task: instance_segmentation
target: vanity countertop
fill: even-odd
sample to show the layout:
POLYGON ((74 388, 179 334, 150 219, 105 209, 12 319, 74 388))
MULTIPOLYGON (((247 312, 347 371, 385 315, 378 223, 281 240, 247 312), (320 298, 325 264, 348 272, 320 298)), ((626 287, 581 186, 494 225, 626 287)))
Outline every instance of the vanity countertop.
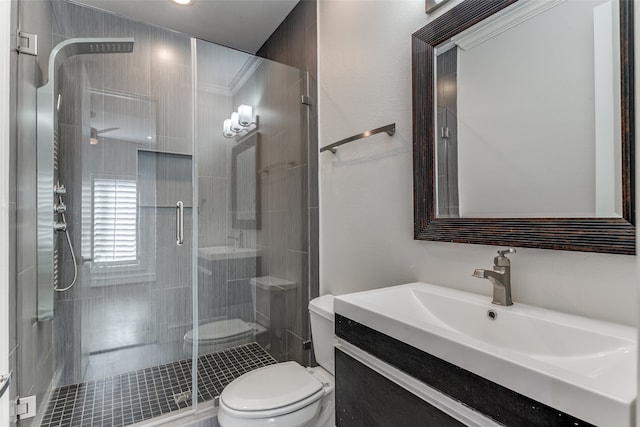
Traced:
POLYGON ((242 248, 231 246, 214 246, 212 247, 204 247, 198 249, 198 257, 209 261, 213 261, 246 258, 257 258, 262 252, 254 248, 242 248))
POLYGON ((490 297, 430 284, 418 282, 335 297, 335 313, 389 336, 523 395, 597 425, 618 426, 630 426, 636 395, 637 329, 631 327, 562 313, 517 303, 508 307, 491 304, 490 297))

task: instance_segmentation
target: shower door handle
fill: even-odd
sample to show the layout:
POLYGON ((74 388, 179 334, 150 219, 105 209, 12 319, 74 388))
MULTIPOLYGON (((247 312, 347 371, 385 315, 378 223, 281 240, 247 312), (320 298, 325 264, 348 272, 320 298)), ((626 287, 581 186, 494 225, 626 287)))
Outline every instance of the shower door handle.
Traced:
POLYGON ((184 206, 182 201, 178 201, 176 207, 176 244, 181 247, 184 243, 184 206))

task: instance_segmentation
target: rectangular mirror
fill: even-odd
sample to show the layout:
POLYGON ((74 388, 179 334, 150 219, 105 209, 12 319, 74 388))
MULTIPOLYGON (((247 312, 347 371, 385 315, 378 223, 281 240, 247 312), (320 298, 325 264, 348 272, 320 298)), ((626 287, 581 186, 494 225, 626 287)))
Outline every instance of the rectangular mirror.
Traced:
POLYGON ((635 250, 633 187, 633 51, 629 46, 633 39, 633 5, 631 0, 503 0, 484 2, 467 0, 413 34, 414 177, 415 239, 632 254, 635 250))
POLYGON ((436 129, 437 217, 618 217, 622 217, 620 102, 619 19, 618 3, 610 0, 550 0, 530 2, 521 1, 447 40, 435 49, 437 125, 436 129))
POLYGON ((240 143, 234 146, 232 150, 231 165, 231 199, 232 227, 238 229, 250 229, 255 230, 260 229, 260 218, 258 210, 260 205, 260 179, 258 175, 258 164, 259 166, 258 150, 259 132, 255 132, 243 138, 240 143))

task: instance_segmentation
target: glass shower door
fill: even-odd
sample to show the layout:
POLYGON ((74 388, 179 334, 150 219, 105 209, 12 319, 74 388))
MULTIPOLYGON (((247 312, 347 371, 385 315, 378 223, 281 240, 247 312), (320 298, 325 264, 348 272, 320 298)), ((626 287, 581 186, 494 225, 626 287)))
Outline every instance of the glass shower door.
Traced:
POLYGON ((311 353, 305 345, 310 338, 308 314, 309 288, 308 129, 308 106, 301 101, 307 90, 307 73, 285 65, 198 40, 197 45, 196 117, 197 189, 199 202, 197 263, 198 293, 198 319, 201 339, 210 345, 200 347, 202 353, 242 345, 248 350, 238 357, 239 369, 272 361, 294 360, 308 367, 311 353))
MULTIPOLYGON (((125 36, 135 39, 132 53, 73 56, 63 62, 57 75, 61 107, 58 113, 57 177, 66 188, 67 219, 78 271, 77 283, 69 291, 56 293, 56 310, 54 318, 55 368, 60 374, 57 386, 93 384, 105 392, 116 389, 131 402, 151 402, 148 409, 130 414, 135 422, 191 405, 193 345, 185 339, 194 329, 192 264, 194 167, 192 128, 192 92, 191 42, 189 37, 68 3, 55 3, 59 34, 75 34, 75 17, 105 23, 96 27, 100 37, 125 36)), ((59 279, 61 286, 70 282, 74 271, 73 258, 64 239, 56 235, 59 257, 59 279)))

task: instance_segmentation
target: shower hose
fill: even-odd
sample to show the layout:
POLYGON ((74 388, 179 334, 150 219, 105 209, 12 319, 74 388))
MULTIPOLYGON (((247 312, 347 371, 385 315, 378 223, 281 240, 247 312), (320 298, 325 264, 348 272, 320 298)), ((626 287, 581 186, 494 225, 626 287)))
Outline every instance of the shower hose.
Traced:
MULTIPOLYGON (((72 281, 65 287, 61 288, 54 284, 54 291, 59 292, 63 292, 68 290, 72 288, 75 284, 77 280, 78 274, 78 268, 75 254, 72 242, 70 237, 68 223, 67 225, 66 217, 64 212, 60 212, 62 220, 62 222, 65 226, 64 231, 69 248, 73 264, 74 272, 72 281)), ((63 203, 62 196, 58 193, 58 200, 60 205, 64 204, 63 203)))

